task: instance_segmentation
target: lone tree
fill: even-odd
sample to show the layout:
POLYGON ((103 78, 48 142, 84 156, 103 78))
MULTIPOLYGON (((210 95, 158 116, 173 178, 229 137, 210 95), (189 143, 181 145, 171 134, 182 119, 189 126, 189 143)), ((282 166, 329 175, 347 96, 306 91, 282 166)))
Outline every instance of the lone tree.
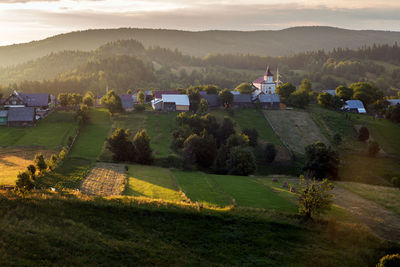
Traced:
POLYGON ((137 97, 138 101, 142 104, 143 104, 145 100, 145 96, 143 92, 141 91, 139 91, 137 97))
POLYGON ((46 169, 47 169, 47 165, 45 160, 43 154, 37 154, 34 159, 34 164, 36 168, 39 172, 41 174, 43 174, 46 169))
POLYGON ((332 196, 331 191, 335 186, 326 179, 320 182, 316 181, 315 179, 311 181, 305 180, 302 175, 300 178, 300 184, 301 190, 298 199, 299 213, 305 217, 306 219, 310 219, 314 216, 316 216, 330 209, 332 202, 333 194, 332 196))
POLYGON ((254 155, 248 147, 243 147, 239 146, 231 149, 229 155, 227 162, 227 169, 229 170, 229 174, 237 175, 246 176, 255 172, 256 170, 256 163, 254 155))
POLYGON ((209 107, 208 103, 206 99, 201 99, 200 104, 200 113, 203 114, 207 113, 207 112, 209 108, 209 107))
POLYGON ((105 95, 101 98, 101 104, 107 107, 112 115, 118 112, 122 111, 122 102, 118 94, 113 90, 111 90, 105 95))
POLYGON ((374 141, 369 141, 368 148, 368 155, 372 157, 374 157, 378 154, 380 150, 380 146, 379 146, 378 142, 374 141))
POLYGON ((244 129, 243 129, 242 133, 248 136, 249 140, 249 145, 253 147, 255 147, 257 144, 259 134, 255 128, 246 128, 244 129))
POLYGON ((306 151, 306 162, 303 170, 307 172, 307 177, 315 177, 319 179, 326 178, 336 178, 338 173, 339 157, 338 153, 332 150, 331 147, 327 147, 324 143, 320 142, 308 145, 305 149, 306 151))
POLYGON ((242 83, 235 88, 235 92, 236 91, 240 92, 240 94, 251 94, 253 90, 251 85, 247 82, 243 82, 245 83, 242 83))
POLYGON ((94 106, 95 100, 94 94, 90 91, 88 91, 84 96, 82 102, 89 107, 90 107, 94 106))
POLYGON ((192 86, 188 88, 187 93, 190 103, 190 110, 193 112, 197 112, 200 106, 201 96, 198 88, 193 86, 192 86))
POLYGON ((90 118, 89 112, 89 108, 87 105, 83 104, 82 104, 76 112, 75 117, 75 118, 81 126, 85 125, 89 122, 90 118))
POLYGON ((265 160, 267 163, 271 163, 275 160, 277 153, 277 151, 274 145, 270 143, 269 143, 265 145, 264 154, 265 160))
POLYGON ((363 142, 364 142, 369 139, 369 134, 370 136, 368 128, 364 126, 362 126, 359 130, 358 135, 358 139, 363 142))
POLYGON ((106 140, 107 142, 107 148, 113 153, 112 157, 114 161, 134 161, 135 149, 132 143, 129 139, 129 132, 126 130, 119 128, 113 132, 113 134, 106 140))
POLYGON ((219 94, 220 103, 226 108, 230 108, 232 106, 234 97, 232 93, 231 93, 229 89, 223 89, 219 94))
POLYGON ((140 130, 142 131, 137 132, 135 136, 134 135, 133 143, 136 153, 136 162, 143 164, 148 165, 152 164, 153 160, 152 149, 151 151, 150 142, 150 138, 145 129, 140 130))

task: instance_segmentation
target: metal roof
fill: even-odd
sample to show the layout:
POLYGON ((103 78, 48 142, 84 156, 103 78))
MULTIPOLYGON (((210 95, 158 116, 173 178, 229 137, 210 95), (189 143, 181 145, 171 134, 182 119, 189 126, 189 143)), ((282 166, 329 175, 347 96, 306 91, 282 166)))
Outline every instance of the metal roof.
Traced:
POLYGON ((356 109, 360 108, 364 108, 363 109, 365 108, 363 104, 360 100, 349 100, 345 102, 347 103, 346 104, 348 108, 353 109, 358 108, 356 109))
POLYGON ((218 95, 212 94, 206 94, 202 96, 207 102, 208 102, 209 106, 219 106, 219 99, 218 95))
POLYGON ((10 122, 29 121, 33 121, 35 116, 35 108, 31 107, 18 107, 14 108, 10 108, 8 114, 8 121, 10 122))
POLYGON ((278 94, 261 94, 258 96, 261 103, 265 103, 280 102, 280 98, 278 94))
POLYGON ((28 107, 38 107, 47 106, 49 103, 49 94, 27 94, 19 93, 19 94, 25 101, 28 107))
POLYGON ((252 102, 252 98, 250 94, 235 94, 234 97, 233 103, 250 103, 252 102))
POLYGON ((184 105, 189 106, 190 104, 188 95, 182 94, 162 94, 162 99, 164 103, 174 103, 177 105, 184 105))
POLYGON ((386 100, 391 104, 389 105, 394 105, 392 106, 399 104, 400 104, 400 99, 388 99, 390 100, 386 100))

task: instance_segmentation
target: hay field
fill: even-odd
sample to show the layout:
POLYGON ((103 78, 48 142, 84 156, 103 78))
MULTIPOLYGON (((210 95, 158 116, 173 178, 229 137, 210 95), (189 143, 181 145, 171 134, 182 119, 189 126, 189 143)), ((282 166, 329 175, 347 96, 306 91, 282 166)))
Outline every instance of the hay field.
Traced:
POLYGON ((103 163, 97 163, 91 170, 88 175, 83 181, 80 189, 84 193, 92 195, 111 196, 116 195, 120 195, 123 190, 126 179, 126 174, 125 170, 124 165, 119 164, 103 163))
POLYGON ((329 145, 329 141, 326 138, 321 132, 318 126, 314 122, 308 113, 303 111, 293 110, 265 110, 264 113, 271 123, 273 128, 276 132, 289 147, 293 151, 301 154, 305 154, 305 147, 310 144, 319 141, 329 145))

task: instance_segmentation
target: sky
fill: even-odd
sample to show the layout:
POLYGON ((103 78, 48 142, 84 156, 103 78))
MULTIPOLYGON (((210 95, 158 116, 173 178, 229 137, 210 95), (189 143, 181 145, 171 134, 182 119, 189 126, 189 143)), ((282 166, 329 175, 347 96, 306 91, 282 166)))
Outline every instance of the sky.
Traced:
POLYGON ((0 0, 0 45, 5 45, 43 39, 58 34, 72 31, 89 29, 130 27, 175 29, 196 31, 213 29, 228 30, 277 30, 295 26, 331 26, 352 29, 364 29, 400 31, 400 0, 254 0, 138 0, 4 0, 0 0))

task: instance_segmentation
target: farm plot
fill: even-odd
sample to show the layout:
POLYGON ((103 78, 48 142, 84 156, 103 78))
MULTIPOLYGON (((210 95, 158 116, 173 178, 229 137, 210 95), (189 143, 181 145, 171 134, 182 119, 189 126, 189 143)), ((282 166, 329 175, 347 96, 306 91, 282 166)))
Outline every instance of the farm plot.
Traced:
POLYGON ((326 138, 321 132, 318 126, 316 125, 307 112, 290 110, 269 110, 264 112, 265 116, 268 118, 277 134, 282 138, 293 151, 301 154, 305 154, 305 147, 310 144, 315 142, 320 141, 326 144, 330 144, 326 138))
POLYGON ((124 165, 119 164, 101 163, 97 163, 91 170, 88 175, 83 181, 81 187, 81 191, 88 194, 95 195, 107 196, 120 195, 123 189, 124 183, 125 185, 126 175, 124 165))

